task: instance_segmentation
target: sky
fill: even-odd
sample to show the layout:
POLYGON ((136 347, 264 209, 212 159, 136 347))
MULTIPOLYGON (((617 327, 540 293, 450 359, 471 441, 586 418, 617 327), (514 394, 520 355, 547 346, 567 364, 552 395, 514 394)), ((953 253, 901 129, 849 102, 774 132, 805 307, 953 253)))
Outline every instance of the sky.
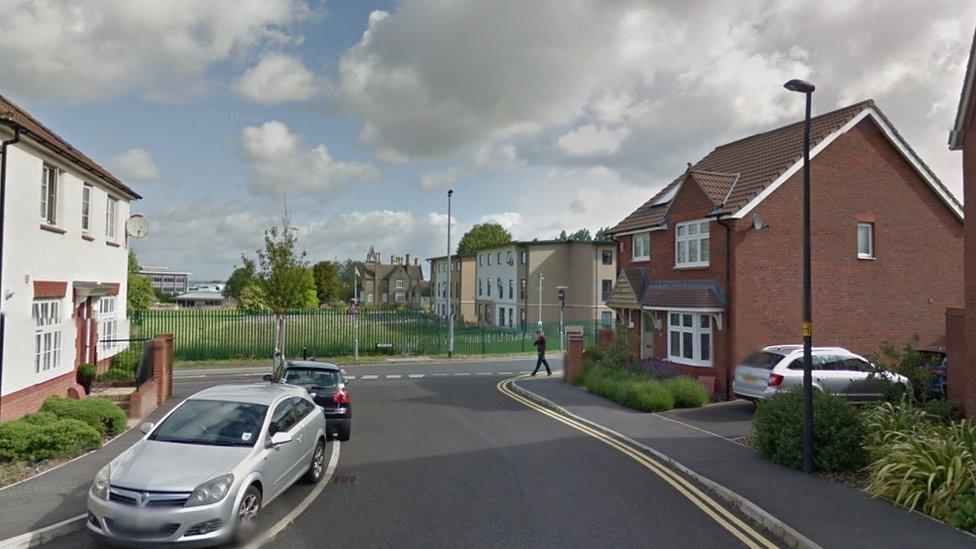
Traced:
POLYGON ((225 279, 243 253, 253 256, 266 228, 287 216, 310 260, 363 258, 371 245, 387 260, 391 254, 425 258, 447 253, 447 189, 453 189, 452 224, 454 239, 477 222, 498 221, 520 239, 549 238, 564 230, 612 226, 697 160, 722 143, 801 119, 802 97, 782 89, 783 82, 797 77, 815 82, 814 113, 824 112, 871 97, 950 190, 961 198, 961 155, 946 149, 976 22, 976 3, 966 0, 731 0, 727 1, 523 0, 405 0, 375 3, 363 0, 51 1, 0 0, 0 91, 144 195, 132 208, 150 219, 150 236, 133 244, 142 264, 191 271, 194 279, 225 279))

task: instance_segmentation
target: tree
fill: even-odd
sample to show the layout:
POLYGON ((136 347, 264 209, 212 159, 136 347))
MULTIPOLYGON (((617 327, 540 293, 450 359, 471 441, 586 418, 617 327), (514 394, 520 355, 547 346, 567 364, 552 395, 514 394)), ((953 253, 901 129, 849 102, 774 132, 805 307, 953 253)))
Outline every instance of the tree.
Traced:
POLYGON ((146 276, 139 274, 140 267, 137 260, 135 252, 130 249, 128 259, 127 290, 127 309, 131 311, 142 311, 147 309, 155 301, 156 295, 150 279, 146 276))
POLYGON ((305 252, 296 252, 297 237, 296 230, 284 223, 281 229, 274 225, 265 231, 264 248, 257 250, 257 269, 254 279, 242 289, 241 297, 245 298, 244 292, 247 291, 245 303, 238 306, 245 310, 265 310, 273 312, 276 316, 275 329, 275 371, 284 352, 285 332, 285 315, 290 311, 298 309, 316 308, 318 304, 314 275, 307 262, 305 252))
POLYGON ((233 298, 236 300, 240 299, 244 288, 255 278, 256 267, 254 261, 246 256, 242 256, 242 266, 236 267, 228 279, 222 293, 224 297, 233 298))
POLYGON ((598 229, 594 237, 595 240, 603 241, 612 240, 612 238, 609 232, 612 227, 603 227, 598 229))
POLYGON ((340 300, 348 301, 354 297, 354 288, 358 287, 361 296, 362 292, 362 281, 356 279, 356 275, 357 271, 361 273, 365 263, 357 260, 347 259, 337 265, 338 272, 337 275, 341 283, 341 287, 339 296, 340 300))
POLYGON ((582 228, 568 235, 564 229, 554 240, 563 241, 575 241, 588 242, 593 240, 589 230, 585 228, 582 228))
POLYGON ((340 271, 340 266, 337 262, 331 261, 319 261, 312 268, 318 300, 322 302, 336 301, 342 298, 343 282, 339 275, 340 271))
POLYGON ((468 232, 464 234, 458 244, 457 253, 463 255, 471 254, 478 250, 506 244, 512 241, 512 234, 499 224, 489 222, 474 225, 468 232))

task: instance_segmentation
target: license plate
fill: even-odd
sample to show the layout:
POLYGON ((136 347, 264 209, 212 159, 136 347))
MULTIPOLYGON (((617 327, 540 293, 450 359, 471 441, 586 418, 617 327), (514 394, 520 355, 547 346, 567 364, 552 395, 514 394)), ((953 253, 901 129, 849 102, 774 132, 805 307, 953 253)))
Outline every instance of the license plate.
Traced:
POLYGON ((743 376, 744 381, 751 383, 756 383, 760 381, 760 380, 759 376, 747 374, 743 376))
POLYGON ((153 531, 157 529, 161 526, 161 522, 153 517, 141 516, 127 517, 129 516, 117 519, 118 524, 124 529, 132 531, 153 531))

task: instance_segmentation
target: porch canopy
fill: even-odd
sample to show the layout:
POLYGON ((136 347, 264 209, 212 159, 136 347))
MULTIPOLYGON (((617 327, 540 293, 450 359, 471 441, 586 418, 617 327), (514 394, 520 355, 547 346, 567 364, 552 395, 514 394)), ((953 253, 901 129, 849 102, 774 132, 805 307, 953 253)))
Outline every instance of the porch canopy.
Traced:
POLYGON ((728 304, 728 296, 718 282, 710 279, 698 280, 651 280, 645 269, 638 267, 622 269, 606 305, 617 309, 684 310, 707 312, 723 312, 728 304))

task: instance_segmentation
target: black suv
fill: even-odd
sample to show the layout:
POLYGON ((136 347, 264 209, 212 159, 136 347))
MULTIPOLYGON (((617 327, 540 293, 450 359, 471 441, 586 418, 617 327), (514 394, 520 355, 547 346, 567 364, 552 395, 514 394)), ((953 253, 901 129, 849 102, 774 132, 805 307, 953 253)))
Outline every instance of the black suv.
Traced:
POLYGON ((286 361, 281 382, 303 387, 307 390, 316 404, 323 408, 327 423, 327 431, 341 441, 346 441, 350 440, 351 424, 351 402, 350 395, 346 387, 346 381, 339 366, 331 363, 312 361, 286 361))

